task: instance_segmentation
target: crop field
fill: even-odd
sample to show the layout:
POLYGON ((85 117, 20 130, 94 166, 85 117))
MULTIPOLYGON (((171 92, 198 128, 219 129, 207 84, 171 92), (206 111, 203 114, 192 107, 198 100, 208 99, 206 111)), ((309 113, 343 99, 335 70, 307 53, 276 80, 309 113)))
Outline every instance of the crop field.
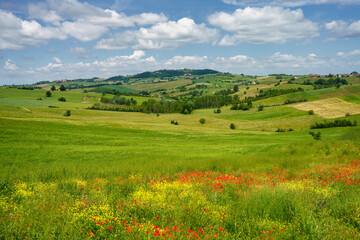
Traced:
POLYGON ((347 113, 351 115, 356 114, 360 114, 360 105, 354 103, 350 103, 338 98, 331 98, 329 99, 328 99, 312 102, 293 105, 294 108, 307 111, 312 110, 317 114, 325 118, 333 118, 345 116, 347 113))
MULTIPOLYGON (((267 105, 261 112, 255 107, 247 111, 230 110, 230 106, 221 106, 221 113, 214 113, 214 109, 196 109, 190 114, 150 114, 135 112, 96 111, 87 108, 98 101, 103 94, 77 91, 53 91, 51 97, 45 97, 46 90, 26 90, 1 87, 0 95, 0 239, 354 239, 360 239, 360 126, 314 129, 321 134, 321 140, 315 140, 309 133, 311 124, 329 118, 319 109, 325 109, 335 117, 360 122, 358 93, 347 94, 334 98, 319 99, 323 94, 336 93, 343 89, 331 88, 293 93, 255 101, 253 106, 267 105), (307 97, 308 102, 277 106, 287 99, 299 99, 307 97), (71 116, 64 117, 66 110, 71 110, 71 116), (66 98, 66 102, 57 101, 60 96, 66 98), (308 110, 314 110, 315 115, 309 115, 308 110), (202 124, 198 121, 202 118, 207 120, 202 124), (229 129, 232 122, 236 129, 229 129), (176 120, 178 125, 170 124, 176 120)), ((150 97, 125 96, 141 103, 150 97)), ((259 85, 253 85, 250 91, 255 93, 259 85)), ((262 80, 272 82, 273 76, 262 80)), ((241 86, 240 92, 247 90, 241 86)))

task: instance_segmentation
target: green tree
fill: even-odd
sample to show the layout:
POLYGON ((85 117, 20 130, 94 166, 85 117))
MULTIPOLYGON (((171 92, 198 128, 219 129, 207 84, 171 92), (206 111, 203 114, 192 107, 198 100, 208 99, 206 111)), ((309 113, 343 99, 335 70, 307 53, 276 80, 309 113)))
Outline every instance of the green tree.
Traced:
POLYGON ((234 123, 231 123, 230 125, 230 129, 233 129, 233 131, 236 127, 234 123))
POLYGON ((51 91, 55 91, 56 89, 57 88, 53 85, 52 84, 51 91))
POLYGON ((198 121, 202 124, 205 124, 206 120, 207 119, 202 118, 198 121))
POLYGON ((310 115, 314 115, 314 111, 313 110, 309 110, 308 113, 310 115))
POLYGON ((60 97, 59 99, 58 97, 58 101, 66 102, 66 99, 64 97, 60 97))
POLYGON ((46 97, 51 97, 52 95, 53 94, 49 91, 46 92, 46 97))
POLYGON ((70 110, 66 110, 66 111, 63 115, 67 117, 71 115, 71 111, 70 110))
POLYGON ((61 90, 59 91, 65 91, 66 89, 64 85, 61 85, 59 89, 61 90))
POLYGON ((239 88, 238 85, 234 85, 233 90, 234 92, 238 92, 239 88))

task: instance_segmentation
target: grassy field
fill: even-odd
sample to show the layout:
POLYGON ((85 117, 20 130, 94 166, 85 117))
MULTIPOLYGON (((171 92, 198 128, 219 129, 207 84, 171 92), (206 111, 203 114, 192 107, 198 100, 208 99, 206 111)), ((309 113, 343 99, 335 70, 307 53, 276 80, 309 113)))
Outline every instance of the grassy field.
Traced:
MULTIPOLYGON (((191 115, 175 114, 152 114, 98 111, 85 109, 91 104, 98 101, 102 94, 75 92, 53 92, 53 97, 45 98, 45 90, 24 90, 0 88, 0 239, 205 239, 209 238, 236 239, 360 239, 360 127, 344 127, 315 130, 321 133, 322 140, 316 141, 309 133, 309 128, 312 123, 325 119, 319 114, 309 115, 307 111, 295 109, 293 105, 266 107, 261 112, 254 108, 249 111, 231 111, 228 106, 221 108, 222 112, 216 115, 212 109, 195 110, 191 115), (65 110, 71 110, 71 117, 63 117, 65 110), (61 96, 65 97, 67 102, 56 101, 61 96), (276 128, 284 128, 287 132, 276 132, 276 128), (230 123, 235 123, 236 129, 229 129, 230 123), (199 122, 200 117, 206 119, 205 125, 199 122), (172 120, 178 121, 179 125, 170 124, 172 120)), ((304 92, 314 100, 305 104, 320 102, 318 95, 337 89, 325 89, 304 92)), ((357 106, 358 98, 352 95, 344 95, 340 101, 357 106)), ((279 96, 261 101, 273 105, 289 97, 279 96)), ((360 114, 353 114, 345 119, 360 121, 360 114)))

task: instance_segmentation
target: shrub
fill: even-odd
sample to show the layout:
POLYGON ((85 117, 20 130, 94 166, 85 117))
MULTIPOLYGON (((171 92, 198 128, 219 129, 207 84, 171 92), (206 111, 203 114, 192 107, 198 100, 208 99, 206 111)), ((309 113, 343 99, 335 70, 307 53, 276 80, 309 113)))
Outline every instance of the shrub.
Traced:
POLYGON ((258 106, 258 111, 263 111, 264 107, 265 106, 262 105, 258 106))
POLYGON ((58 97, 58 101, 66 102, 66 99, 64 97, 60 97, 59 99, 58 97))
POLYGON ((46 97, 51 97, 52 95, 53 94, 49 91, 46 92, 46 97))
POLYGON ((331 122, 325 121, 321 123, 315 122, 312 126, 311 124, 310 129, 331 128, 334 127, 340 127, 357 126, 357 122, 355 119, 352 123, 350 120, 340 119, 336 119, 335 121, 331 122))
POLYGON ((275 131, 278 132, 285 132, 287 130, 279 128, 275 131))
POLYGON ((290 128, 289 127, 288 131, 294 131, 294 129, 290 128))
POLYGON ((56 89, 57 88, 53 85, 52 84, 51 91, 55 91, 56 89))
POLYGON ((321 140, 321 133, 319 132, 315 133, 311 131, 309 133, 312 137, 313 135, 314 140, 321 140))
POLYGON ((36 99, 38 100, 44 100, 40 97, 38 98, 36 99))
POLYGON ((206 120, 207 119, 202 118, 198 121, 202 124, 205 124, 206 120))
POLYGON ((175 120, 174 125, 178 125, 178 122, 176 121, 175 120))
POLYGON ((61 90, 59 91, 65 91, 66 89, 64 85, 61 85, 59 89, 61 90))
POLYGON ((314 115, 314 111, 313 110, 309 110, 308 113, 310 115, 314 115))
POLYGON ((221 113, 221 109, 220 108, 216 108, 218 109, 214 110, 214 113, 221 113))
POLYGON ((71 111, 70 110, 66 110, 66 112, 62 115, 65 116, 67 117, 71 115, 71 111))
POLYGON ((230 125, 230 129, 235 129, 236 127, 234 123, 231 123, 230 125))
POLYGON ((345 116, 350 116, 350 113, 346 113, 345 116))

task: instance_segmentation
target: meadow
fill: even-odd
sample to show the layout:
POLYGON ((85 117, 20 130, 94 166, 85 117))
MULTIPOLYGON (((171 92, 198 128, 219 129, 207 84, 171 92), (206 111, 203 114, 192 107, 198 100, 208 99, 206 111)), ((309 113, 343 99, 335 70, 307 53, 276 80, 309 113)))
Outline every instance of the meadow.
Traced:
MULTIPOLYGON (((175 114, 153 114, 98 111, 86 109, 92 104, 98 101, 102 94, 77 92, 53 92, 53 97, 45 98, 45 90, 24 90, 2 87, 0 91, 0 239, 244 239, 360 239, 360 127, 341 127, 316 130, 321 133, 321 140, 315 140, 309 133, 310 124, 326 119, 319 114, 309 115, 307 110, 296 109, 293 105, 273 106, 292 96, 310 98, 307 104, 320 100, 322 96, 347 90, 335 88, 305 91, 258 101, 255 105, 267 104, 264 110, 234 111, 227 106, 221 108, 221 113, 215 114, 212 109, 195 110, 191 115, 175 114), (71 117, 62 116, 66 110, 71 110, 71 117), (67 102, 56 101, 61 96, 66 98, 67 102), (276 128, 285 128, 286 132, 276 132, 276 128), (232 122, 237 127, 233 130, 228 127, 232 122), (204 125, 198 121, 202 118, 207 119, 204 125), (170 124, 172 120, 178 121, 179 125, 170 124)), ((358 106, 358 91, 343 95, 329 96, 358 106)), ((360 121, 360 115, 355 113, 342 118, 360 121)))

